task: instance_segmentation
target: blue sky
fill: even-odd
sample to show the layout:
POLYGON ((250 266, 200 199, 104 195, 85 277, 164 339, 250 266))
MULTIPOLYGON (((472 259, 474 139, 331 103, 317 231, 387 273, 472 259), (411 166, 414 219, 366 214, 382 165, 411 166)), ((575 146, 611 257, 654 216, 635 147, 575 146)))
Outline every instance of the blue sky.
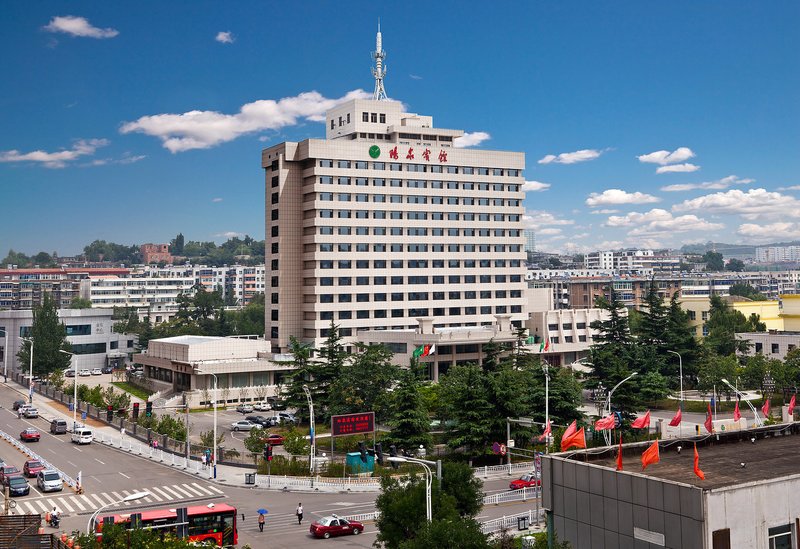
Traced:
POLYGON ((800 5, 797 1, 580 2, 467 2, 84 2, 10 1, 3 4, 0 67, 0 256, 11 248, 31 254, 43 250, 74 255, 95 238, 124 243, 167 242, 180 231, 190 240, 225 240, 226 235, 246 234, 263 239, 264 186, 260 149, 281 141, 324 136, 324 126, 313 119, 327 106, 357 89, 372 91, 369 57, 379 16, 388 57, 387 93, 416 112, 433 116, 436 127, 465 129, 482 148, 526 152, 526 222, 536 230, 540 250, 570 252, 626 246, 665 247, 710 240, 760 243, 800 238, 800 5))

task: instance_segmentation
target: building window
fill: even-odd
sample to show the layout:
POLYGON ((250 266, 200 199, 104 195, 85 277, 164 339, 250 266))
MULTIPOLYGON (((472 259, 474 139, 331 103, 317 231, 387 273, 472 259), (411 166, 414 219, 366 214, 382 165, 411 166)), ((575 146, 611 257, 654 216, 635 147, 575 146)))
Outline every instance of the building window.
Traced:
POLYGON ((769 549, 792 549, 793 546, 792 541, 792 527, 790 523, 786 525, 770 528, 768 531, 769 549))
POLYGON ((367 112, 362 112, 362 122, 369 122, 369 113, 367 112))
POLYGON ((771 346, 771 350, 772 354, 779 354, 779 344, 777 343, 772 343, 771 346))
POLYGON ((696 319, 696 311, 690 310, 686 312, 688 313, 688 319, 691 321, 695 321, 696 319))
POLYGON ((379 117, 380 121, 380 123, 386 123, 386 117, 385 113, 380 113, 379 117))

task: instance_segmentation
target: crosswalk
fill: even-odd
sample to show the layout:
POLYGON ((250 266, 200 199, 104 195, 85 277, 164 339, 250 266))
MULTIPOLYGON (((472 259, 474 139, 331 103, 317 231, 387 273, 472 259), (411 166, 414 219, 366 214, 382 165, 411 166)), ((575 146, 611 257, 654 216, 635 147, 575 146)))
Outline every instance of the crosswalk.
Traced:
POLYGON ((120 508, 128 506, 156 505, 175 501, 224 496, 224 492, 213 485, 194 482, 145 488, 151 495, 131 502, 117 503, 133 493, 142 490, 125 490, 96 493, 85 493, 81 495, 76 495, 66 491, 37 498, 23 497, 13 499, 17 506, 10 510, 10 514, 43 514, 56 508, 67 514, 77 514, 92 512, 102 507, 120 508))

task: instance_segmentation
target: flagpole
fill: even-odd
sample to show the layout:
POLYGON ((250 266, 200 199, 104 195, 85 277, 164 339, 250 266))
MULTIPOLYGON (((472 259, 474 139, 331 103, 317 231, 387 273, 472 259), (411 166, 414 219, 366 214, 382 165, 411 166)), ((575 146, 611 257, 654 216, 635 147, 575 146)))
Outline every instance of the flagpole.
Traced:
MULTIPOLYGON (((667 350, 667 352, 677 355, 679 359, 680 395, 679 393, 679 408, 682 416, 682 411, 684 398, 683 385, 682 362, 682 358, 679 353, 671 350, 667 350)), ((682 419, 679 425, 679 438, 682 438, 682 419)))
MULTIPOLYGON (((550 424, 549 415, 549 364, 545 360, 542 367, 544 372, 546 385, 545 406, 545 432, 550 424)), ((545 440, 545 453, 549 455, 549 441, 550 435, 546 433, 545 440)))

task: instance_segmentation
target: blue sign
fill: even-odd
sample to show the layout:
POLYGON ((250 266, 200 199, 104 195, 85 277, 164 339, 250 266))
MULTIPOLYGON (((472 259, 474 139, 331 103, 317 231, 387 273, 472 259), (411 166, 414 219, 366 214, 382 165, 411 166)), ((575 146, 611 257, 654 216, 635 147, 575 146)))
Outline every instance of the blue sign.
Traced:
POLYGON ((87 418, 87 412, 85 411, 84 410, 81 414, 81 417, 84 422, 87 418))

